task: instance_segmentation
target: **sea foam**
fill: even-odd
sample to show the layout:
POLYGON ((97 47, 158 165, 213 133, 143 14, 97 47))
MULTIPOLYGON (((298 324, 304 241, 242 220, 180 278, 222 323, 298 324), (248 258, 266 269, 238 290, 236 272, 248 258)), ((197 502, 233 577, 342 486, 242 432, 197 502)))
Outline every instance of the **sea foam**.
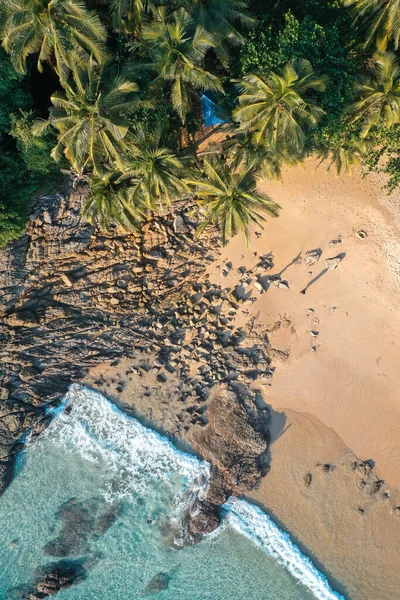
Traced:
POLYGON ((316 569, 311 560, 301 552, 297 545, 292 542, 290 536, 279 528, 268 515, 256 506, 242 499, 231 497, 223 507, 224 511, 224 519, 227 524, 249 538, 266 552, 273 557, 289 571, 291 575, 311 590, 318 600, 346 600, 343 596, 333 590, 324 575, 316 569))
MULTIPOLYGON (((159 484, 169 486, 178 476, 179 484, 174 503, 172 519, 196 505, 197 500, 206 497, 209 485, 210 467, 208 463, 186 453, 178 451, 174 445, 155 431, 143 426, 138 420, 129 416, 100 394, 79 385, 72 385, 62 405, 53 411, 53 420, 42 436, 50 437, 53 443, 80 455, 83 459, 96 463, 100 461, 107 466, 108 475, 105 479, 104 495, 107 500, 126 499, 138 494, 145 497, 148 490, 159 484)), ((343 596, 333 591, 325 577, 291 540, 289 535, 278 528, 269 516, 257 507, 244 500, 232 497, 223 505, 223 523, 221 528, 232 527, 249 538, 286 568, 292 576, 306 586, 318 600, 345 600, 343 596)), ((211 536, 219 535, 217 529, 211 536)))
POLYGON ((208 463, 186 453, 178 451, 170 441, 153 430, 143 426, 138 420, 129 416, 100 394, 77 384, 71 386, 61 407, 55 409, 53 420, 43 435, 51 438, 53 443, 81 456, 85 460, 95 463, 100 462, 108 469, 104 482, 104 495, 107 500, 112 501, 139 495, 145 497, 148 491, 159 485, 181 487, 182 496, 178 493, 176 499, 177 510, 181 500, 187 503, 190 498, 207 496, 210 470, 208 463))

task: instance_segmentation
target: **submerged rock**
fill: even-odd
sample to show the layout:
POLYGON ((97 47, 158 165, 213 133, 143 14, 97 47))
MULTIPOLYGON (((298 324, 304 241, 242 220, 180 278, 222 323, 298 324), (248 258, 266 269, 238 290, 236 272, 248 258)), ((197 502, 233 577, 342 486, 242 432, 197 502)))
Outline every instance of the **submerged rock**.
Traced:
POLYGON ((162 591, 168 588, 170 577, 167 573, 160 572, 154 575, 146 587, 144 591, 144 595, 151 595, 162 591))
POLYGON ((23 587, 14 588, 8 591, 6 598, 9 600, 40 600, 51 596, 83 581, 87 575, 87 571, 82 561, 62 561, 47 565, 39 569, 33 583, 23 587))
POLYGON ((80 501, 76 498, 71 498, 60 507, 57 516, 62 522, 62 526, 59 534, 56 539, 48 543, 44 548, 45 553, 54 556, 61 557, 82 555, 90 550, 91 543, 97 539, 102 535, 111 527, 118 517, 120 512, 120 506, 110 505, 100 498, 94 498, 83 501, 80 501))

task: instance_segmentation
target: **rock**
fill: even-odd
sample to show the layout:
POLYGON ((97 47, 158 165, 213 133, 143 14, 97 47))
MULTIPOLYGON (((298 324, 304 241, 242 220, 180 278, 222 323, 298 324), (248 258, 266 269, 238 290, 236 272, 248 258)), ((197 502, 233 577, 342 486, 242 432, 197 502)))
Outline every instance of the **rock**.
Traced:
POLYGON ((194 539, 194 541, 199 541, 203 535, 214 531, 219 526, 221 521, 219 513, 219 506, 208 502, 200 502, 197 506, 195 511, 187 517, 187 531, 194 539))
POLYGON ((157 593, 162 591, 168 588, 170 577, 167 573, 161 572, 154 575, 146 587, 144 591, 144 595, 149 595, 157 593))
POLYGON ((320 258, 322 254, 322 249, 318 248, 312 250, 310 250, 306 252, 305 257, 305 263, 308 267, 316 263, 320 258))
POLYGON ((22 588, 16 588, 9 590, 9 598, 16 598, 15 593, 22 600, 37 600, 51 596, 81 582, 86 578, 87 572, 81 561, 76 561, 64 560, 46 566, 40 569, 34 582, 22 588))
POLYGON ((185 234, 189 232, 190 231, 188 227, 186 225, 182 216, 180 215, 176 215, 174 219, 173 226, 175 233, 181 234, 185 234))
POLYGON ((308 487, 311 484, 312 480, 312 475, 311 473, 307 473, 304 478, 305 483, 308 487))
POLYGON ((40 370, 32 366, 28 366, 30 367, 25 367, 20 371, 19 376, 22 381, 26 382, 40 374, 40 370))
POLYGON ((282 280, 277 283, 278 288, 289 289, 290 289, 289 284, 286 280, 282 280))
POLYGON ((72 287, 74 284, 74 279, 69 275, 65 273, 61 273, 61 278, 63 281, 68 287, 72 287))
POLYGON ((90 550, 91 543, 97 539, 111 527, 120 514, 120 506, 111 505, 99 498, 93 498, 83 501, 79 501, 75 498, 71 498, 60 507, 56 516, 61 520, 62 524, 59 534, 56 539, 46 544, 44 551, 46 554, 59 557, 74 556, 82 555, 90 550))
POLYGON ((325 266, 330 270, 335 270, 338 266, 342 260, 342 257, 340 256, 336 256, 338 257, 329 258, 325 260, 325 266))

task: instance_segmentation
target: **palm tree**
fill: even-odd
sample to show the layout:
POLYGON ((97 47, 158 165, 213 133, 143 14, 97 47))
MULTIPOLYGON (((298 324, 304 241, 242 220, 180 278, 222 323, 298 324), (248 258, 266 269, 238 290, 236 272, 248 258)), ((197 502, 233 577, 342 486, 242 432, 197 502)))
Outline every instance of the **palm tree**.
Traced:
POLYGON ((335 165, 338 176, 343 173, 347 174, 351 174, 352 170, 361 166, 363 157, 366 153, 368 149, 367 143, 363 140, 356 139, 352 137, 348 137, 340 136, 336 141, 330 144, 328 149, 323 151, 321 155, 321 162, 329 159, 327 170, 329 171, 332 165, 335 165))
POLYGON ((302 59, 287 63, 280 74, 272 73, 265 79, 252 74, 246 75, 240 83, 239 88, 240 94, 238 98, 239 105, 234 111, 234 117, 240 124, 240 128, 244 133, 252 132, 254 144, 265 144, 274 152, 279 152, 290 156, 301 154, 304 147, 305 137, 304 126, 311 128, 317 125, 324 112, 321 108, 316 105, 315 99, 307 96, 309 90, 324 91, 326 86, 327 78, 316 76, 309 61, 302 59))
POLYGON ((390 41, 394 43, 395 50, 398 50, 400 39, 400 0, 342 0, 345 6, 349 6, 354 7, 357 20, 367 20, 371 22, 368 34, 364 46, 368 46, 372 41, 376 41, 377 48, 381 51, 385 51, 390 41))
POLYGON ((131 155, 127 167, 122 175, 122 179, 133 179, 140 182, 141 194, 150 209, 157 201, 162 209, 163 202, 170 206, 170 193, 178 193, 187 188, 183 180, 183 162, 166 144, 165 130, 161 125, 152 129, 140 125, 130 138, 129 146, 131 155))
POLYGON ((102 177, 94 177, 90 179, 90 191, 83 210, 83 216, 92 224, 97 226, 105 232, 109 232, 112 224, 124 230, 138 229, 141 221, 143 221, 147 214, 147 210, 143 199, 138 192, 138 186, 133 182, 120 182, 120 173, 112 172, 108 172, 102 177))
POLYGON ((148 17, 152 10, 157 9, 151 0, 100 0, 102 4, 108 5, 112 27, 117 31, 123 31, 126 33, 132 33, 136 35, 140 34, 142 27, 142 22, 148 17))
POLYGON ((235 170, 242 168, 248 169, 253 167, 257 169, 257 175, 270 179, 279 178, 280 176, 283 157, 271 151, 264 145, 255 143, 251 136, 239 132, 235 135, 224 140, 219 145, 219 149, 226 158, 231 168, 235 170))
POLYGON ((217 43, 215 50, 223 63, 226 64, 229 58, 228 50, 225 41, 229 44, 243 44, 245 39, 235 26, 238 24, 250 28, 255 23, 255 19, 249 15, 248 6, 248 0, 184 0, 183 5, 185 9, 192 18, 195 23, 211 34, 215 34, 217 43))
POLYGON ((31 54, 38 54, 37 67, 42 73, 44 62, 49 62, 55 69, 60 78, 65 78, 67 74, 68 54, 73 47, 88 56, 92 55, 99 64, 104 58, 104 42, 106 38, 106 32, 99 19, 95 13, 87 9, 82 1, 78 0, 2 0, 2 9, 4 16, 4 25, 1 32, 3 47, 11 56, 12 63, 16 71, 22 74, 26 73, 26 59, 31 54))
POLYGON ((177 10, 171 19, 166 7, 157 10, 157 19, 148 26, 143 29, 143 42, 148 51, 152 62, 152 66, 162 79, 172 82, 171 97, 173 106, 179 115, 183 124, 192 104, 193 90, 209 90, 223 92, 222 84, 216 76, 210 73, 203 68, 204 57, 208 49, 215 47, 216 43, 213 36, 201 26, 195 27, 192 20, 184 9, 177 10))
POLYGON ((359 99, 351 106, 349 110, 352 117, 352 122, 362 119, 363 125, 361 135, 364 139, 373 127, 385 126, 389 128, 394 125, 400 123, 400 65, 398 60, 395 55, 389 52, 374 54, 374 74, 372 78, 364 75, 358 77, 356 83, 356 94, 359 99))
POLYGON ((205 219, 197 231, 199 236, 209 223, 220 224, 223 244, 241 229, 246 243, 248 246, 248 229, 250 224, 254 223, 262 227, 262 222, 266 221, 262 213, 265 213, 272 217, 278 216, 279 205, 274 202, 265 194, 257 190, 256 170, 252 168, 244 168, 237 171, 232 170, 227 164, 204 161, 204 170, 192 179, 187 179, 186 183, 194 189, 196 199, 200 206, 205 208, 205 219))
POLYGON ((121 171, 124 167, 124 155, 128 149, 125 141, 128 131, 128 123, 124 117, 144 103, 137 98, 138 85, 122 74, 115 73, 111 67, 100 67, 91 60, 83 67, 72 59, 71 63, 72 75, 68 81, 64 83, 65 90, 54 93, 51 98, 52 104, 47 121, 40 120, 34 125, 33 133, 38 136, 49 127, 54 127, 58 133, 58 142, 50 155, 58 162, 65 155, 75 172, 82 175, 88 167, 98 177, 111 166, 118 167, 121 171))

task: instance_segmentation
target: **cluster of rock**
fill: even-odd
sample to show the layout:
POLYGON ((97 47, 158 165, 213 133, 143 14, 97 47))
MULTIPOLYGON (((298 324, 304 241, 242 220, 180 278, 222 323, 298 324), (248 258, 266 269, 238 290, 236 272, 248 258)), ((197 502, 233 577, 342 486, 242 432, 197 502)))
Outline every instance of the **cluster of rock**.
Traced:
POLYGON ((7 600, 42 600, 81 582, 87 577, 87 570, 84 565, 84 561, 76 560, 63 560, 56 563, 49 564, 38 570, 34 582, 30 584, 9 590, 7 594, 7 600))
MULTIPOLYGON (((32 214, 25 235, 0 253, 0 475, 3 488, 11 476, 14 453, 19 449, 22 436, 30 429, 35 436, 48 423, 44 411, 62 398, 71 382, 82 380, 89 369, 100 363, 116 361, 123 357, 147 356, 143 364, 157 373, 161 382, 167 373, 176 373, 180 381, 178 393, 182 402, 182 422, 188 437, 211 463, 226 492, 216 491, 212 506, 234 488, 242 492, 266 470, 262 459, 268 446, 267 411, 256 406, 255 399, 245 388, 258 376, 271 376, 268 338, 252 324, 242 328, 235 327, 235 313, 252 300, 239 286, 232 290, 210 282, 206 267, 214 261, 220 245, 218 232, 212 225, 207 228, 201 239, 196 238, 197 221, 189 201, 174 206, 174 210, 151 219, 138 232, 103 234, 82 219, 81 209, 86 190, 82 188, 65 197, 42 198, 32 214), (199 439, 198 431, 208 429, 213 410, 204 408, 212 387, 219 382, 230 386, 224 411, 237 417, 244 428, 229 451, 225 447, 223 457, 214 457, 219 450, 199 439), (235 452, 244 457, 247 451, 247 467, 236 465, 235 452), (197 375, 191 375, 189 361, 197 363, 197 375)), ((257 262, 260 281, 271 265, 266 257, 257 262)))

